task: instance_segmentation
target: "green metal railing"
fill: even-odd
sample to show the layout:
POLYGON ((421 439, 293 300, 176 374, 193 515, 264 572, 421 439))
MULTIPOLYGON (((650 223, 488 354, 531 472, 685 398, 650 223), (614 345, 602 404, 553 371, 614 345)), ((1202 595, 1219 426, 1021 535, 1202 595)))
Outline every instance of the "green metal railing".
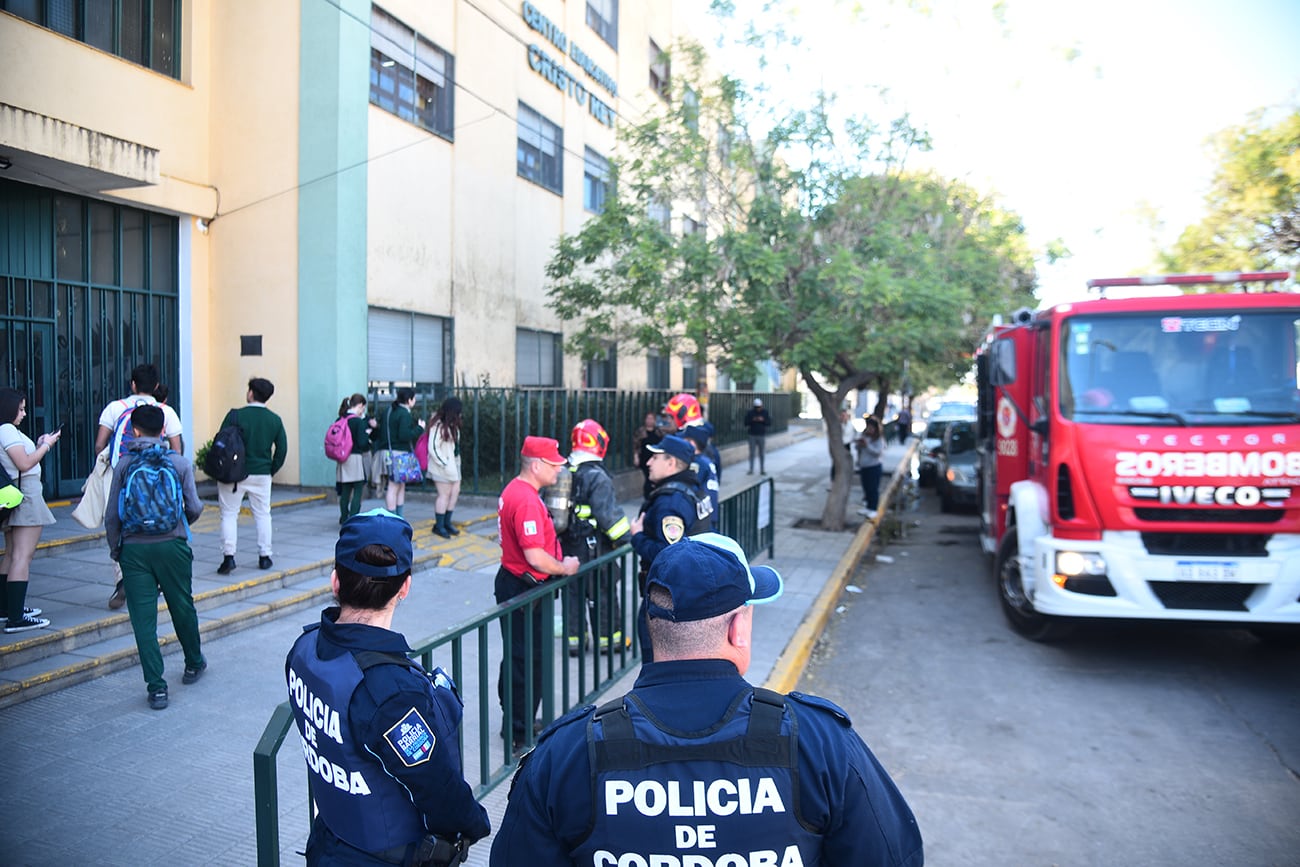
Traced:
MULTIPOLYGON (((465 756, 465 733, 471 718, 476 722, 476 770, 475 797, 481 798, 513 773, 515 763, 509 739, 492 734, 499 722, 501 732, 510 732, 514 711, 509 690, 505 690, 503 713, 495 715, 492 708, 496 673, 492 664, 495 634, 504 660, 511 658, 510 630, 500 628, 513 615, 524 617, 526 650, 533 647, 534 611, 545 629, 554 629, 557 595, 561 604, 560 635, 541 642, 541 660, 525 652, 525 704, 532 707, 532 666, 542 666, 541 720, 546 725, 573 707, 595 701, 640 662, 640 650, 636 642, 637 558, 629 545, 625 545, 584 565, 576 575, 555 579, 422 641, 412 650, 426 670, 433 670, 435 652, 445 648, 450 657, 448 670, 466 698, 466 718, 460 729, 460 753, 465 756), (569 612, 584 610, 591 599, 598 631, 617 626, 625 638, 602 653, 597 636, 573 658, 565 651, 567 635, 579 634, 569 612), (466 680, 467 656, 475 655, 473 679, 466 680)), ((280 863, 279 802, 276 757, 294 721, 288 700, 275 708, 253 753, 258 867, 277 867, 280 863)), ((764 551, 771 557, 775 550, 774 481, 768 476, 724 499, 720 505, 720 530, 738 541, 750 558, 764 551)), ((535 742, 531 728, 525 733, 529 747, 535 742)))
MULTIPOLYGON (((525 435, 555 437, 567 453, 569 432, 579 420, 593 417, 607 430, 612 442, 604 463, 614 473, 632 466, 633 435, 648 413, 657 413, 675 392, 670 390, 623 391, 614 389, 452 388, 437 387, 418 393, 414 415, 427 420, 446 397, 456 396, 464 404, 461 443, 463 494, 495 494, 518 472, 519 450, 525 435)), ((785 432, 793 412, 793 398, 789 393, 713 392, 708 399, 708 419, 715 425, 715 442, 719 447, 746 439, 743 418, 755 397, 761 397, 774 420, 768 433, 785 432)), ((372 388, 369 398, 373 414, 382 421, 393 396, 392 386, 372 388)), ((382 444, 382 432, 374 440, 382 444)))

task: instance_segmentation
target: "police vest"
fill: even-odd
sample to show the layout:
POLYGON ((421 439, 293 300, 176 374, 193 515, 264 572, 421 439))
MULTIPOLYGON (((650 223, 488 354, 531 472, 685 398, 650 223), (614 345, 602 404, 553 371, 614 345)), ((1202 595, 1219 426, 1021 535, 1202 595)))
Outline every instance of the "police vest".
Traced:
POLYGON ((353 694, 364 678, 364 670, 379 664, 407 664, 421 672, 421 681, 429 681, 417 664, 398 655, 373 652, 347 653, 326 661, 317 655, 317 623, 296 641, 290 655, 288 677, 290 703, 297 722, 309 771, 310 790, 321 819, 335 835, 350 845, 367 852, 378 852, 415 841, 425 834, 422 817, 412 803, 409 794, 353 736, 348 723, 348 710, 353 694))
POLYGON ((574 851, 574 863, 587 865, 672 864, 705 867, 763 864, 807 867, 821 863, 821 838, 799 815, 796 725, 782 695, 761 688, 739 694, 719 724, 700 734, 661 729, 634 693, 598 708, 587 724, 588 753, 593 757, 593 812, 590 833, 574 851))
POLYGON ((642 508, 643 512, 647 511, 650 503, 658 497, 675 492, 685 493, 695 505, 695 521, 686 530, 686 535, 691 536, 711 531, 712 525, 713 504, 707 493, 702 493, 697 487, 691 486, 679 480, 673 480, 660 483, 649 493, 642 508))

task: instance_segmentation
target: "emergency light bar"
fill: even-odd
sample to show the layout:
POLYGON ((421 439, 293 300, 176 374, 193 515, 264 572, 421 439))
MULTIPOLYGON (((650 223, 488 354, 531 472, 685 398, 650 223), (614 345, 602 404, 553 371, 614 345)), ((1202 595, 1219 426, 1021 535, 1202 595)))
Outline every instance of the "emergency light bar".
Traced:
POLYGON ((1102 290, 1102 295, 1106 287, 1131 286, 1216 284, 1246 282, 1265 282, 1282 281, 1291 278, 1291 271, 1272 271, 1270 272, 1226 272, 1206 274, 1181 274, 1092 279, 1087 282, 1087 288, 1102 290))

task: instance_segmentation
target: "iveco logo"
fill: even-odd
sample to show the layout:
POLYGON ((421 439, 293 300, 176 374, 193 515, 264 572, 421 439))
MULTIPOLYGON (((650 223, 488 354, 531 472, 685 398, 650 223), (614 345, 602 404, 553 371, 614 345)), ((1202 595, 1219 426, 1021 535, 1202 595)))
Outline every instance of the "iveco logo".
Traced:
POLYGON ((1164 486, 1153 486, 1129 487, 1129 494, 1133 499, 1155 501, 1162 504, 1251 507, 1261 505, 1280 506, 1291 496, 1291 488, 1260 488, 1253 486, 1168 485, 1164 486))

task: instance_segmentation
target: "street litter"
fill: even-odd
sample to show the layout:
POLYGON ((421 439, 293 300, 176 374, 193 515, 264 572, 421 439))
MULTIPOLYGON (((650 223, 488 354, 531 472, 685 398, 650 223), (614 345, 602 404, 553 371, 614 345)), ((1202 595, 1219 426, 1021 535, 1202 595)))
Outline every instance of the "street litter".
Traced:
POLYGON ((845 589, 849 592, 854 593, 862 593, 863 589, 855 585, 847 585, 845 589))
POLYGON ((876 562, 887 563, 893 563, 895 559, 891 556, 887 555, 876 555, 876 562))
POLYGON ((835 609, 836 613, 842 613, 846 610, 846 606, 842 605, 840 605, 835 609))

